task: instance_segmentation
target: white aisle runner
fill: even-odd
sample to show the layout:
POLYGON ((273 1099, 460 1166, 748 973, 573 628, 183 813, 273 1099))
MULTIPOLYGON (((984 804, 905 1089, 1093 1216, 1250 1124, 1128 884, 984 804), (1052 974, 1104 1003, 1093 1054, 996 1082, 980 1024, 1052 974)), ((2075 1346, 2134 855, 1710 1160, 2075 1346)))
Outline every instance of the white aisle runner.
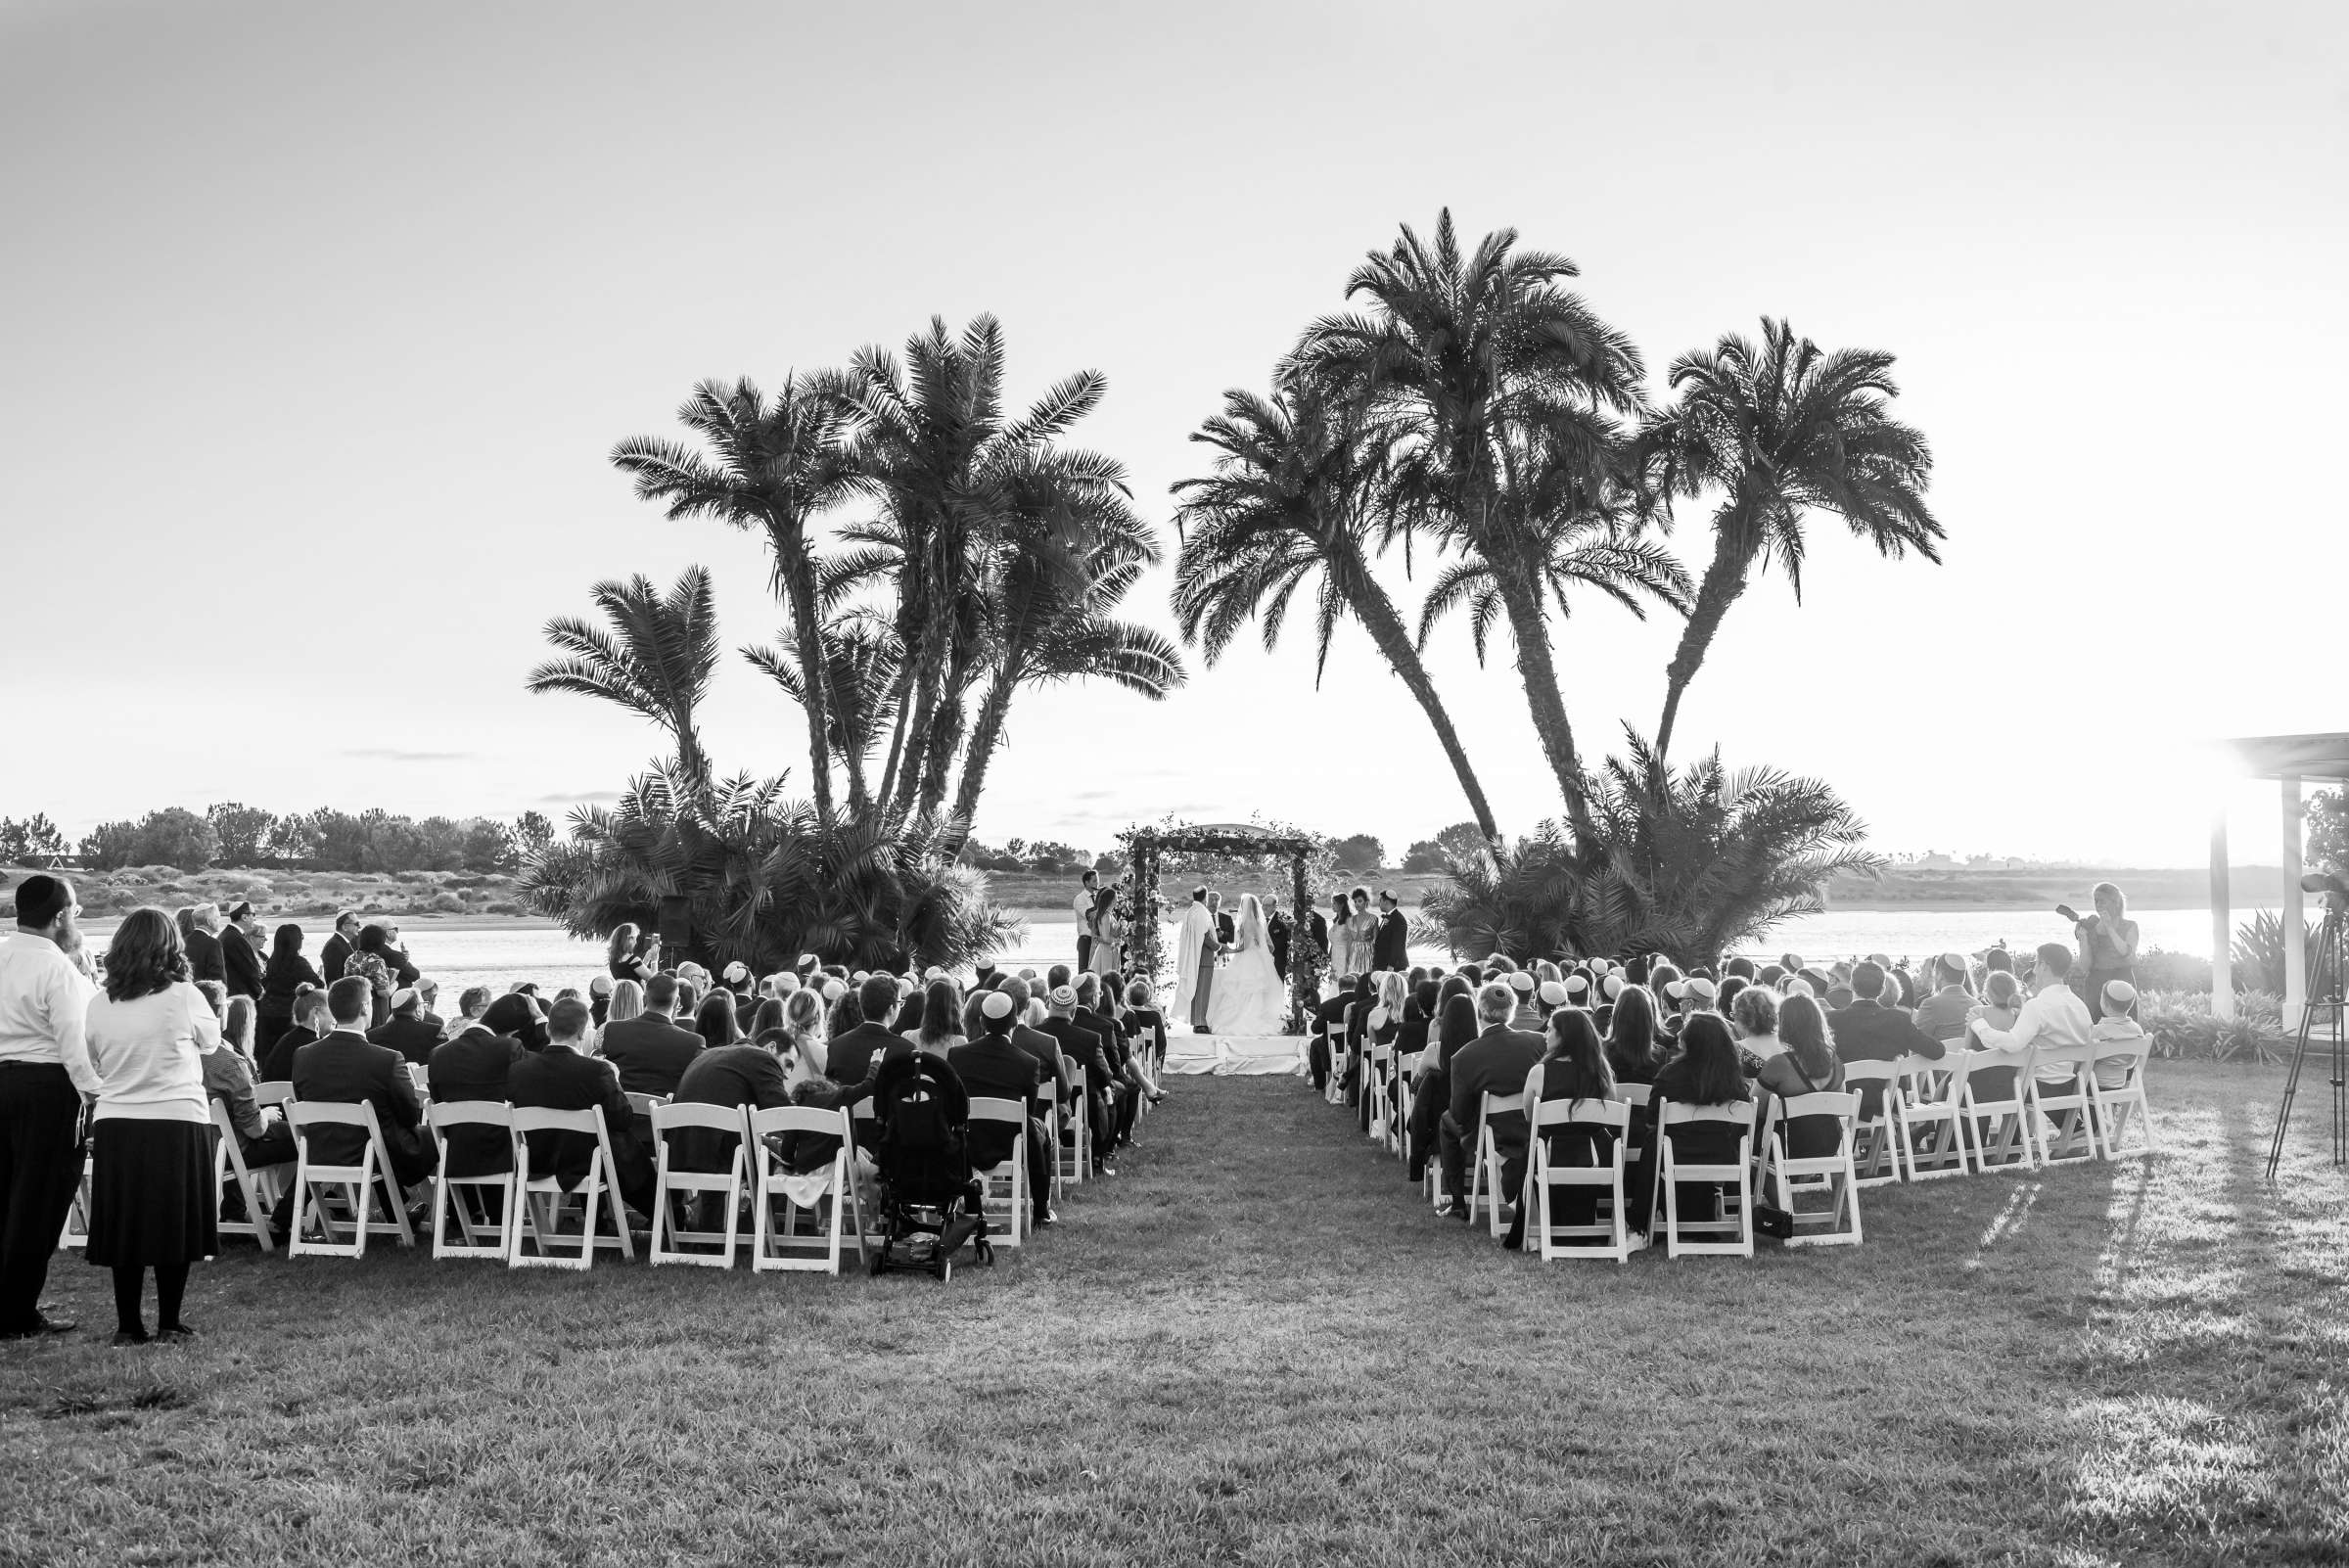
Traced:
POLYGON ((1243 1038, 1207 1036, 1170 1030, 1166 1071, 1171 1074, 1192 1076, 1255 1076, 1302 1073, 1307 1036, 1295 1036, 1243 1038))

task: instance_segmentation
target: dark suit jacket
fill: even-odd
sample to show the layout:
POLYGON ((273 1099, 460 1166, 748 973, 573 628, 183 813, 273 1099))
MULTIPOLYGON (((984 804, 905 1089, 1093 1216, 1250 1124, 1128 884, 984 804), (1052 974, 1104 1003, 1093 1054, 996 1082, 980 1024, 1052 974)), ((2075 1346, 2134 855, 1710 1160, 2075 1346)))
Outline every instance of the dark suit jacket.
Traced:
MULTIPOLYGON (((638 1196, 650 1188, 650 1165, 632 1130, 633 1117, 620 1084, 606 1065, 561 1044, 550 1044, 539 1052, 527 1054, 509 1070, 508 1098, 515 1107, 571 1110, 601 1108, 623 1193, 641 1208, 638 1196)), ((531 1172, 535 1177, 552 1174, 566 1190, 575 1189, 587 1176, 595 1154, 595 1137, 587 1132, 534 1131, 528 1135, 531 1172)))
POLYGON ((826 1050, 826 1077, 836 1083, 850 1084, 865 1083, 873 1078, 882 1060, 905 1054, 913 1048, 910 1042, 879 1024, 867 1021, 829 1041, 826 1050))
POLYGON ((412 962, 404 949, 387 946, 382 953, 392 972, 395 988, 414 986, 421 977, 421 972, 412 962))
POLYGON ((354 949, 352 944, 338 932, 329 936, 320 952, 319 965, 323 982, 329 986, 343 977, 347 961, 354 949))
POLYGON ((1089 1092, 1102 1093, 1113 1077, 1100 1035, 1069 1018, 1054 1016, 1045 1019, 1037 1028, 1057 1042, 1064 1056, 1086 1073, 1089 1092))
MULTIPOLYGON (((1522 1094, 1530 1071, 1545 1052, 1543 1038, 1502 1025, 1493 1026, 1456 1052, 1450 1067, 1451 1113, 1464 1134, 1473 1132, 1484 1093, 1505 1096, 1522 1094)), ((1519 1114, 1497 1118, 1492 1125, 1497 1145, 1505 1149, 1523 1149, 1527 1135, 1527 1125, 1519 1114)))
MULTIPOLYGON (((780 1061, 767 1049, 745 1043, 707 1049, 688 1067, 673 1097, 675 1102, 727 1107, 774 1108, 790 1103, 789 1084, 780 1061)), ((685 1171, 722 1172, 727 1166, 737 1139, 707 1130, 687 1129, 669 1134, 671 1169, 685 1171)))
POLYGON ((1266 924, 1267 942, 1277 975, 1286 980, 1288 972, 1288 957, 1291 928, 1286 916, 1275 912, 1267 916, 1266 924))
MULTIPOLYGON (((300 1047, 295 1054, 291 1073, 297 1099, 304 1101, 373 1105, 399 1180, 410 1184, 431 1169, 431 1160, 418 1130, 423 1116, 406 1064, 397 1052, 373 1043, 354 1032, 339 1028, 322 1038, 300 1047)), ((362 1129, 321 1128, 309 1134, 309 1152, 315 1164, 356 1164, 367 1144, 362 1129)))
POLYGON ((1846 1062, 1868 1060, 1893 1060, 1911 1052, 1937 1060, 1945 1054, 1942 1041, 1917 1028, 1907 1013, 1885 1007, 1875 1000, 1856 1000, 1851 1006, 1827 1016, 1838 1058, 1846 1062))
POLYGON ((427 1023, 421 1016, 394 1016, 386 1023, 368 1032, 367 1038, 371 1042, 397 1050, 407 1062, 429 1064, 440 1040, 438 1023, 427 1023))
POLYGON ((278 1037, 263 1054, 257 1066, 256 1083, 291 1081, 295 1059, 299 1049, 317 1040, 319 1037, 306 1027, 293 1026, 278 1037))
MULTIPOLYGON (((1037 1091, 1045 1074, 1036 1059, 1000 1035, 990 1035, 947 1051, 946 1059, 972 1097, 994 1097, 1023 1103, 1030 1118, 1039 1117, 1043 1108, 1037 1091)), ((968 1130, 968 1145, 973 1167, 986 1168, 1007 1161, 1018 1129, 1002 1123, 974 1121, 968 1130)))
POLYGON ((1229 945, 1234 942, 1236 934, 1236 926, 1233 913, 1220 910, 1215 916, 1219 939, 1222 944, 1229 945))
MULTIPOLYGON (((474 1026, 433 1050, 429 1059, 429 1092, 433 1102, 507 1101, 511 1068, 527 1055, 520 1041, 474 1026)), ((511 1169, 511 1143, 504 1131, 492 1128, 461 1127, 448 1130, 446 1176, 459 1176, 494 1175, 511 1169)))
POLYGON ((601 1038, 600 1055, 618 1069, 621 1091, 668 1096, 675 1093, 684 1073, 705 1047, 701 1036, 667 1019, 646 1015, 607 1026, 601 1038))
POLYGON ((192 981, 212 980, 226 984, 228 975, 221 944, 215 936, 196 928, 188 933, 185 945, 192 981))
POLYGON ((1011 1042, 1036 1060, 1047 1076, 1060 1089, 1065 1090, 1071 1082, 1071 1075, 1057 1039, 1040 1030, 1015 1025, 1010 1034, 1011 1042))
POLYGON ((1373 944, 1373 967, 1381 971, 1404 972, 1409 968, 1407 949, 1407 920, 1398 908, 1381 916, 1373 944))
POLYGON ((1122 1076, 1129 1059, 1130 1053, 1123 1032, 1115 1021, 1098 1011, 1081 1008, 1075 1015, 1075 1022, 1082 1028, 1089 1030, 1102 1039, 1104 1057, 1113 1075, 1122 1076))
POLYGON ((225 928, 219 940, 226 975, 227 989, 232 995, 240 994, 258 1000, 262 991, 263 965, 260 955, 243 930, 232 924, 225 928))

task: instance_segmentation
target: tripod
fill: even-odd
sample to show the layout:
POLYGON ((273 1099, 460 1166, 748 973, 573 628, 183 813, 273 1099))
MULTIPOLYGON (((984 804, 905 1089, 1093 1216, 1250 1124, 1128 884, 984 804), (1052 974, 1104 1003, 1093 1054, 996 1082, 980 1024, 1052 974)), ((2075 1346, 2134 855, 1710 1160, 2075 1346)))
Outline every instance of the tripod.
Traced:
POLYGON ((2295 1095, 2310 1049, 2313 1028, 2320 1016, 2325 1018, 2330 1045, 2332 1116, 2332 1164, 2337 1168, 2349 1162, 2349 1041, 2344 1041, 2344 1024, 2349 1021, 2349 999, 2344 999, 2342 967, 2345 900, 2336 893, 2325 894, 2325 911, 2312 957, 2311 978, 2322 977, 2329 992, 2324 999, 2306 1002, 2298 1027, 2291 1064, 2278 1117, 2266 1172, 2267 1181, 2275 1182, 2282 1156, 2295 1095))

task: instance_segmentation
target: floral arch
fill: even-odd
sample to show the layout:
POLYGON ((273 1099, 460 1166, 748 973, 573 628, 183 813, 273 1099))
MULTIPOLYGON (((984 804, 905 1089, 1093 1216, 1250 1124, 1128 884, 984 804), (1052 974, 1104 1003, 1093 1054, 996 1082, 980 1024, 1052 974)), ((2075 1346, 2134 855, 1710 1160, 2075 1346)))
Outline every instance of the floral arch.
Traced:
POLYGON ((1313 938, 1310 916, 1314 906, 1316 884, 1328 879, 1334 869, 1325 842, 1316 835, 1273 823, 1195 823, 1169 820, 1155 825, 1137 825, 1117 836, 1127 854, 1131 882, 1130 908, 1121 911, 1131 921, 1131 971, 1159 984, 1163 977, 1162 928, 1166 908, 1160 878, 1202 861, 1254 862, 1260 870, 1287 861, 1291 886, 1292 919, 1287 952, 1291 1033, 1301 1032, 1307 999, 1315 997, 1327 953, 1313 938))

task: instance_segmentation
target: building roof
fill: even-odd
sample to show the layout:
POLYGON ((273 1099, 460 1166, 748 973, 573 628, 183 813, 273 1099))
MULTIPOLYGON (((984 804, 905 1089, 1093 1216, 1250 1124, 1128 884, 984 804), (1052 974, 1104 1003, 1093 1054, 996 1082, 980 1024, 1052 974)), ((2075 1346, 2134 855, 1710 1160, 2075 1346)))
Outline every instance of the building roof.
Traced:
POLYGON ((2349 780, 2349 733, 2320 733, 2226 739, 2215 743, 2244 772, 2254 777, 2279 778, 2289 776, 2323 780, 2349 780))

